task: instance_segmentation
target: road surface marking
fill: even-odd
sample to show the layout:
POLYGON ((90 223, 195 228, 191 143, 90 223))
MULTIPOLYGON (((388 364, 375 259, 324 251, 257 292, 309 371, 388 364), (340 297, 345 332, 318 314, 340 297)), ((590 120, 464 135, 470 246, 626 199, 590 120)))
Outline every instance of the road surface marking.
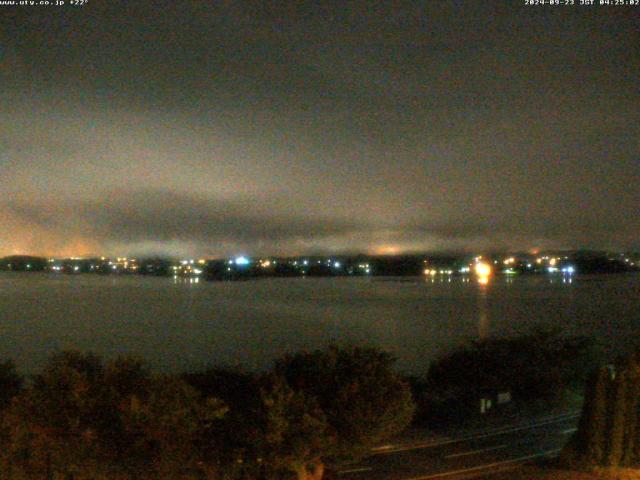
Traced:
POLYGON ((475 467, 464 469, 433 474, 425 476, 416 477, 412 477, 404 480, 427 480, 463 474, 493 468, 495 467, 519 463, 536 458, 548 456, 557 453, 563 449, 555 449, 539 453, 504 461, 496 462, 475 467))
POLYGON ((578 428, 572 428, 570 429, 564 430, 560 433, 564 435, 572 433, 578 430, 576 429, 578 428))
POLYGON ((478 439, 526 430, 534 429, 546 425, 568 420, 579 415, 578 413, 564 415, 555 419, 546 420, 539 423, 516 427, 509 427, 481 434, 439 441, 427 442, 404 446, 399 446, 395 448, 390 448, 387 445, 385 449, 376 450, 371 453, 374 455, 382 455, 399 452, 429 448, 478 439))
POLYGON ((383 451, 395 448, 398 448, 394 445, 388 444, 386 445, 384 445, 377 447, 372 448, 371 450, 375 452, 378 451, 383 451))
POLYGON ((346 470, 344 470, 337 472, 339 475, 351 473, 356 473, 361 472, 370 471, 373 469, 370 467, 363 467, 359 468, 355 468, 346 470))
POLYGON ((500 445, 492 447, 470 451, 460 453, 452 454, 445 456, 446 459, 459 457, 464 456, 472 455, 485 452, 496 450, 500 449, 507 448, 508 445, 504 444, 505 445, 500 445))

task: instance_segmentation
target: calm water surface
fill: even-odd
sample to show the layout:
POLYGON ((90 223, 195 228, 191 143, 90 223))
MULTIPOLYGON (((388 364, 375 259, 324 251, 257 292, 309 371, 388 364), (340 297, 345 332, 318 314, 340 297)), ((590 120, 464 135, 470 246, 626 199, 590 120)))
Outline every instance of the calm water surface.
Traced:
POLYGON ((245 366, 251 369, 268 367, 274 358, 289 350, 313 349, 332 343, 354 343, 381 346, 396 355, 401 371, 422 374, 432 358, 466 341, 492 335, 518 335, 538 326, 558 326, 568 332, 596 335, 608 345, 618 346, 637 341, 640 333, 640 275, 606 275, 568 279, 543 276, 508 278, 495 276, 487 286, 455 277, 450 280, 351 278, 321 279, 277 279, 241 282, 197 282, 181 279, 130 276, 64 275, 0 273, 0 359, 12 358, 25 373, 38 368, 52 351, 69 348, 89 350, 109 358, 123 352, 143 357, 154 367, 168 371, 196 368, 215 363, 245 366))

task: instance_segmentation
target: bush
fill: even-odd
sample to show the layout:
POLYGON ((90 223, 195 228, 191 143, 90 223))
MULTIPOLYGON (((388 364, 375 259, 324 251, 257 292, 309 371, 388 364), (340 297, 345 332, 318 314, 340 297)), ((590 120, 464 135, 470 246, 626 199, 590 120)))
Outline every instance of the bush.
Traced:
POLYGON ((324 469, 323 456, 329 447, 331 439, 328 433, 328 425, 326 416, 315 399, 299 391, 295 391, 280 377, 270 375, 265 378, 260 397, 263 411, 263 429, 256 445, 264 471, 267 475, 277 477, 290 472, 295 474, 299 479, 322 478, 324 469))
POLYGON ((192 388, 175 377, 151 375, 139 361, 119 358, 105 367, 99 357, 75 352, 63 352, 52 357, 42 372, 34 377, 32 384, 16 397, 3 416, 3 430, 5 434, 4 463, 34 478, 51 476, 56 472, 69 476, 136 474, 134 478, 142 478, 140 472, 158 476, 194 465, 198 458, 196 443, 202 429, 225 412, 224 406, 214 399, 205 400, 192 388))
POLYGON ((383 351, 373 348, 342 348, 332 347, 327 350, 286 356, 276 364, 275 372, 284 378, 293 391, 300 392, 317 402, 326 417, 327 425, 328 447, 321 457, 330 464, 356 460, 369 452, 371 448, 385 438, 403 430, 411 421, 415 408, 409 387, 393 370, 394 360, 383 351))
POLYGON ((374 349, 332 347, 327 350, 286 356, 277 362, 273 371, 255 377, 239 372, 217 369, 187 376, 188 381, 202 392, 218 396, 230 405, 229 413, 207 437, 218 446, 214 451, 218 456, 220 468, 232 479, 276 479, 296 477, 300 479, 321 479, 326 465, 334 466, 340 462, 357 459, 386 437, 402 430, 411 421, 414 405, 409 388, 393 370, 393 359, 380 350, 374 349))
POLYGON ((228 406, 228 410, 224 418, 211 424, 203 432, 200 442, 204 460, 211 468, 224 471, 228 478, 238 479, 247 478, 256 478, 261 468, 257 443, 262 437, 264 418, 262 408, 260 379, 255 375, 227 368, 211 368, 204 371, 185 374, 182 378, 203 396, 218 398, 228 406))
POLYGON ((215 478, 229 480, 281 480, 294 477, 307 480, 319 480, 324 476, 325 466, 359 458, 387 436, 399 432, 410 422, 415 407, 409 389, 393 370, 393 359, 382 351, 371 348, 335 348, 287 356, 277 362, 273 371, 258 375, 223 369, 213 369, 181 376, 153 374, 140 360, 121 357, 105 364, 98 356, 71 351, 55 354, 24 389, 10 364, 6 364, 7 385, 14 385, 13 398, 1 415, 0 478, 131 479, 160 479, 215 478))
POLYGON ((0 411, 4 410, 10 403, 13 397, 19 394, 23 387, 24 380, 16 371, 14 363, 10 361, 5 361, 0 363, 0 411))
POLYGON ((564 337, 553 332, 538 332, 516 338, 495 338, 474 342, 433 362, 424 382, 414 382, 421 410, 420 417, 431 422, 448 422, 463 418, 473 411, 477 411, 479 399, 486 394, 510 390, 513 401, 520 404, 543 400, 547 402, 558 400, 566 389, 584 383, 585 374, 599 361, 600 356, 593 342, 586 337, 564 337))

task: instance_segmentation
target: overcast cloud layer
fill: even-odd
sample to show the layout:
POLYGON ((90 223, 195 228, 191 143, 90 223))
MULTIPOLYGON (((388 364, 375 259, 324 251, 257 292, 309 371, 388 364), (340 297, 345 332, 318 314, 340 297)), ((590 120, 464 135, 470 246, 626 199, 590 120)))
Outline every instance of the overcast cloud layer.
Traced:
POLYGON ((532 8, 516 2, 406 2, 372 8, 371 3, 326 6, 251 2, 158 2, 94 2, 83 8, 2 9, 0 59, 0 254, 29 253, 52 255, 154 253, 217 255, 358 251, 380 253, 439 249, 640 248, 640 144, 640 24, 633 8, 532 8))

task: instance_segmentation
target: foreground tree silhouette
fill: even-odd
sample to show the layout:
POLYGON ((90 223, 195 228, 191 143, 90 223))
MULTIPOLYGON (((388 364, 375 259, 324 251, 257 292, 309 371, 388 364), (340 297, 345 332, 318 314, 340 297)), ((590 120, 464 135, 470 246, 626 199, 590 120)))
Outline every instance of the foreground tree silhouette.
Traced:
POLYGON ((173 376, 152 376, 140 362, 128 359, 118 359, 105 367, 97 356, 75 352, 63 352, 52 357, 42 372, 34 377, 32 384, 13 400, 11 407, 3 414, 4 450, 4 464, 9 464, 28 478, 51 478, 56 472, 68 478, 99 478, 125 474, 133 478, 174 478, 176 473, 195 464, 197 460, 196 440, 207 423, 224 414, 225 407, 214 399, 205 400, 192 388, 173 376))
POLYGON ((624 443, 622 457, 622 463, 626 465, 630 465, 634 463, 640 461, 640 456, 637 451, 640 447, 640 439, 638 435, 640 431, 640 419, 638 415, 640 388, 640 369, 636 363, 637 359, 634 357, 630 359, 632 363, 631 367, 627 370, 627 382, 626 401, 627 413, 625 427, 624 438, 628 440, 624 443))
POLYGON ((26 473, 35 477, 42 476, 49 477, 57 470, 68 470, 97 454, 95 436, 98 419, 91 420, 95 402, 99 397, 97 389, 103 370, 100 360, 91 355, 84 355, 74 352, 68 352, 52 357, 42 373, 34 377, 32 384, 13 400, 12 405, 3 417, 3 423, 10 443, 5 448, 11 463, 23 468, 26 473))
POLYGON ((603 367, 594 372, 588 380, 585 392, 585 400, 578 430, 565 449, 563 456, 569 461, 584 464, 618 467, 635 467, 640 465, 640 439, 637 434, 640 430, 638 408, 638 398, 640 394, 640 368, 637 361, 637 355, 632 355, 620 361, 613 367, 603 367))
POLYGON ((257 447, 260 460, 264 465, 266 476, 277 476, 278 472, 293 472, 299 479, 318 480, 322 478, 324 471, 322 456, 329 445, 330 440, 327 434, 327 423, 325 415, 315 400, 301 392, 292 390, 283 379, 269 375, 265 381, 260 395, 263 409, 263 431, 258 441, 257 447))
POLYGON ((285 356, 271 372, 256 375, 216 370, 181 377, 152 374, 138 359, 120 358, 105 364, 96 356, 72 351, 56 354, 23 390, 18 389, 1 416, 0 477, 25 479, 168 479, 212 478, 230 480, 281 480, 296 477, 301 480, 321 480, 326 467, 359 458, 386 437, 400 431, 410 423, 414 408, 409 388, 393 370, 393 359, 382 351, 371 348, 331 348, 325 351, 285 356))
POLYGON ((300 466, 296 470, 299 479, 321 479, 325 463, 331 466, 359 459, 382 440, 403 430, 411 421, 415 407, 409 388, 393 370, 394 360, 386 353, 376 348, 342 348, 332 347, 327 350, 286 356, 276 364, 275 375, 282 377, 295 396, 290 397, 294 403, 301 402, 294 394, 301 394, 306 398, 305 408, 315 411, 311 405, 317 405, 324 417, 316 416, 306 411, 305 418, 314 420, 302 424, 307 430, 313 424, 315 431, 312 437, 318 445, 318 454, 312 455, 306 452, 300 466))
POLYGON ((610 381, 610 372, 605 366, 594 371, 590 376, 587 382, 585 398, 582 413, 580 420, 578 431, 574 439, 576 449, 586 458, 591 459, 594 463, 598 464, 603 461, 605 454, 605 437, 607 429, 607 397, 610 381))
POLYGON ((10 403, 13 397, 19 394, 23 386, 24 380, 17 372, 14 363, 10 361, 5 361, 0 363, 0 411, 6 408, 10 403))

